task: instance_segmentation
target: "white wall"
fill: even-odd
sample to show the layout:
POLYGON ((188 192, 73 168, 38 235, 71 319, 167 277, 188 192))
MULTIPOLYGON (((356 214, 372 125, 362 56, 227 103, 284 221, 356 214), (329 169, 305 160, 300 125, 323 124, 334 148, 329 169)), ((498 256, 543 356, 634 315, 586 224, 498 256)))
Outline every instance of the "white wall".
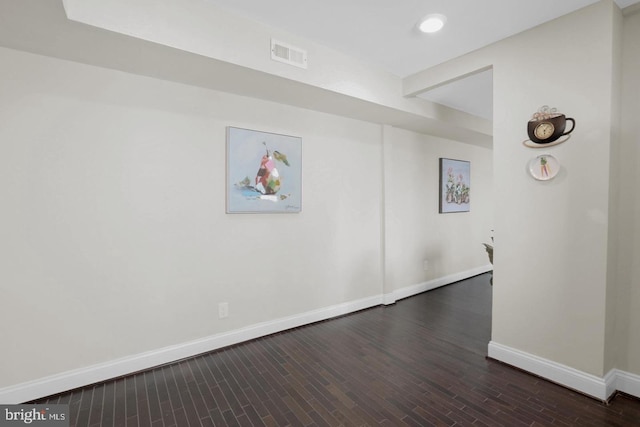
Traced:
MULTIPOLYGON (((383 286, 383 126, 273 103, 7 49, 0 48, 0 202, 3 220, 0 224, 0 284, 4 307, 0 312, 0 339, 3 343, 0 371, 0 396, 21 396, 22 401, 37 397, 29 384, 48 381, 48 393, 62 391, 56 379, 74 373, 73 387, 91 368, 248 328, 359 301, 382 301, 383 286), (225 126, 236 126, 303 137, 303 210, 301 214, 225 215, 225 126), (217 319, 219 302, 229 302, 229 318, 217 319)), ((481 228, 450 240, 424 233, 407 244, 409 249, 442 246, 430 276, 468 270, 487 261, 479 242, 489 238, 481 201, 473 206, 481 228), (473 249, 461 259, 457 251, 467 236, 473 249)), ((490 179, 475 175, 489 169, 489 150, 398 131, 400 150, 407 156, 434 166, 441 154, 471 159, 479 197, 490 185, 490 179)), ((406 189, 394 193, 390 208, 395 213, 421 206, 405 206, 406 189)), ((393 259, 402 246, 394 235, 406 236, 415 224, 393 225, 393 259)), ((413 285, 425 277, 412 273, 393 282, 396 287, 413 285)), ((430 178, 436 192, 437 168, 430 178)))
POLYGON ((626 323, 626 315, 617 310, 617 301, 621 288, 620 284, 618 262, 620 258, 619 249, 620 236, 623 231, 620 219, 620 198, 621 176, 620 170, 621 140, 621 112, 622 66, 623 15, 616 9, 612 16, 612 35, 611 40, 612 44, 611 57, 612 70, 611 77, 611 94, 612 92, 610 119, 610 154, 609 197, 607 260, 607 271, 605 331, 605 344, 603 372, 607 373, 616 368, 620 357, 619 340, 617 336, 620 325, 626 323))
MULTIPOLYGON (((493 341, 602 378, 610 366, 640 375, 640 269, 638 262, 640 202, 637 196, 640 130, 637 125, 640 56, 637 45, 640 25, 638 13, 624 18, 621 144, 616 146, 616 38, 619 12, 611 0, 604 1, 439 67, 445 71, 471 62, 470 71, 494 64, 494 159, 485 150, 374 124, 0 48, 0 211, 0 290, 2 294, 0 389, 12 385, 337 304, 365 299, 453 272, 474 268, 486 258, 480 243, 489 239, 492 223, 488 205, 472 206, 472 215, 435 215, 438 200, 411 196, 418 190, 433 198, 438 187, 418 185, 422 167, 437 170, 437 157, 471 158, 474 190, 494 186, 496 257, 493 341), (302 136, 304 148, 304 203, 301 215, 225 215, 224 210, 224 129, 229 125, 302 136), (567 143, 543 151, 555 155, 564 167, 555 180, 541 184, 527 175, 526 163, 541 151, 522 147, 528 117, 543 104, 553 105, 577 120, 577 129, 567 143), (230 318, 217 320, 217 303, 230 302, 230 318), (461 233, 443 238, 441 226, 453 227, 461 233), (460 255, 461 235, 468 232, 470 239, 460 255), (493 164, 495 175, 474 175, 493 164), (421 269, 426 254, 432 269, 421 269)), ((410 80, 439 75, 436 69, 410 80)))
POLYGON ((9 50, 1 48, 0 91, 0 206, 3 218, 0 227, 0 279, 3 308, 0 312, 0 335, 3 341, 0 387, 6 386, 283 317, 382 293, 380 256, 381 202, 381 126, 338 117, 9 50), (229 125, 293 135, 303 137, 304 198, 302 214, 262 215, 225 215, 225 127, 229 125), (230 317, 219 321, 217 303, 229 302, 230 317))
POLYGON ((603 0, 588 7, 405 79, 405 93, 414 93, 489 66, 493 66, 494 86, 494 122, 495 266, 492 340, 494 344, 599 377, 605 374, 605 328, 614 324, 615 316, 607 317, 607 296, 616 295, 615 285, 607 282, 616 275, 609 262, 608 242, 613 241, 615 220, 609 216, 610 198, 615 211, 615 196, 611 191, 611 164, 615 164, 615 105, 618 99, 617 35, 621 21, 619 8, 610 0, 603 0), (551 105, 576 120, 576 129, 569 140, 563 144, 543 149, 526 148, 522 143, 527 137, 526 123, 541 105, 551 105), (528 173, 528 161, 543 153, 554 155, 563 167, 557 177, 549 182, 537 182, 528 173))
POLYGON ((612 44, 614 4, 610 2, 599 3, 506 40, 494 52, 494 106, 495 193, 500 207, 496 209, 496 242, 492 341, 598 376, 604 375, 604 350, 607 272, 608 215, 612 96, 612 44), (576 119, 576 129, 566 143, 542 151, 524 147, 522 141, 527 138, 526 123, 537 109, 545 103, 576 119), (529 160, 542 153, 554 154, 562 166, 559 176, 548 182, 537 182, 526 172, 529 160))
POLYGON ((622 125, 620 167, 619 226, 621 230, 618 249, 619 257, 618 269, 619 291, 616 309, 622 318, 617 324, 617 344, 619 348, 619 368, 640 375, 640 262, 640 197, 638 191, 640 187, 640 125, 638 118, 640 111, 640 47, 640 9, 636 9, 636 13, 624 17, 623 51, 622 125))
POLYGON ((626 18, 612 0, 601 0, 595 4, 479 50, 406 78, 403 86, 407 95, 420 92, 482 69, 493 66, 494 86, 494 152, 495 236, 496 242, 492 341, 489 346, 490 356, 604 400, 617 390, 640 396, 640 342, 638 338, 640 298, 637 257, 638 237, 638 109, 638 6, 625 10, 626 18), (566 143, 535 150, 522 145, 527 138, 526 123, 541 105, 551 105, 576 120, 576 129, 566 143), (542 152, 556 156, 562 167, 557 177, 551 181, 539 182, 529 177, 527 163, 542 152))
POLYGON ((493 213, 492 150, 427 135, 423 135, 396 128, 386 127, 384 137, 385 191, 385 257, 386 261, 385 276, 385 293, 471 269, 488 266, 489 261, 482 242, 491 242, 493 213), (471 161, 471 207, 468 213, 438 214, 439 161, 440 157, 471 161), (423 263, 426 259, 429 265, 425 272, 423 263))

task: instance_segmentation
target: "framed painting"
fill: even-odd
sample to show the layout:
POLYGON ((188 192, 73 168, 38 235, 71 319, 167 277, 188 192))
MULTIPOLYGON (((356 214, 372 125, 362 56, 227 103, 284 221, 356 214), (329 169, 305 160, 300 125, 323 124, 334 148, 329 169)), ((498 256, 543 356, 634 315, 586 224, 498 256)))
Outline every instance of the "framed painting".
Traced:
POLYGON ((227 126, 227 152, 226 209, 227 213, 301 213, 302 197, 302 141, 300 137, 291 136, 227 126))
POLYGON ((439 163, 439 213, 470 212, 470 162, 468 161, 440 158, 439 163))

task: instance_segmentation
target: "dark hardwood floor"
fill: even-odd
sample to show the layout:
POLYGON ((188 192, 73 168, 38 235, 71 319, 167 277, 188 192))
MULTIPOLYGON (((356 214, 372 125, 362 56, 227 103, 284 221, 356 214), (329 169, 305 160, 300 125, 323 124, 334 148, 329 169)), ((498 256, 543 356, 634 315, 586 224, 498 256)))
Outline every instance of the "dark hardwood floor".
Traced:
POLYGON ((72 426, 361 426, 365 425, 414 426, 640 426, 640 400, 620 394, 607 405, 485 357, 490 338, 491 289, 488 275, 480 276, 402 300, 391 306, 373 308, 349 315, 280 333, 102 384, 98 384, 41 400, 36 403, 69 403, 72 426))

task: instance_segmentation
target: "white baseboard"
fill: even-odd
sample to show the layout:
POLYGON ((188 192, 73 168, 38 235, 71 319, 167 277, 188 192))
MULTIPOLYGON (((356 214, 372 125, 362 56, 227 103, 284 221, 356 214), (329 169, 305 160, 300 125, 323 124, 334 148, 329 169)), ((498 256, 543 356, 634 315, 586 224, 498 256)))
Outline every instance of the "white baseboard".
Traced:
POLYGON ((492 267, 489 265, 397 290, 389 294, 375 296, 319 309, 297 315, 258 324, 228 332, 115 360, 15 385, 0 389, 0 404, 15 404, 29 401, 144 370, 175 361, 289 329, 350 313, 382 304, 393 304, 398 300, 490 271, 492 267))
POLYGON ((617 390, 617 370, 611 370, 604 376, 603 380, 605 384, 605 390, 604 395, 607 396, 607 400, 614 396, 617 390))
POLYGON ((617 370, 613 370, 615 374, 615 386, 618 391, 628 394, 635 397, 640 398, 640 375, 633 374, 628 372, 621 371, 616 369, 617 370))
MULTIPOLYGON (((398 300, 490 271, 492 266, 488 266, 448 276, 413 286, 400 289, 388 294, 375 296, 319 309, 192 341, 107 362, 7 387, 0 389, 0 404, 17 404, 155 367, 164 364, 304 325, 332 318, 383 304, 391 304, 398 300)), ((616 390, 640 398, 640 376, 615 369, 602 378, 582 372, 567 366, 502 345, 492 341, 489 345, 488 353, 490 357, 604 401, 608 399, 616 390)))
POLYGON ((218 349, 289 329, 324 320, 383 304, 380 295, 315 310, 292 316, 258 324, 228 332, 115 360, 87 367, 0 389, 0 404, 16 404, 25 402, 129 374, 218 349))
POLYGON ((603 401, 607 401, 617 390, 640 398, 640 376, 614 369, 601 378, 553 361, 540 357, 491 341, 488 347, 488 356, 494 359, 534 374, 556 383, 603 401))
POLYGON ((488 356, 492 358, 540 376, 553 382, 586 394, 602 401, 606 401, 610 396, 605 379, 583 372, 562 364, 537 356, 490 341, 488 348, 488 356))
POLYGON ((415 285, 410 286, 395 290, 384 295, 383 302, 386 306, 392 304, 399 300, 409 297, 443 286, 476 276, 493 270, 493 266, 490 264, 484 266, 454 274, 435 279, 415 285))

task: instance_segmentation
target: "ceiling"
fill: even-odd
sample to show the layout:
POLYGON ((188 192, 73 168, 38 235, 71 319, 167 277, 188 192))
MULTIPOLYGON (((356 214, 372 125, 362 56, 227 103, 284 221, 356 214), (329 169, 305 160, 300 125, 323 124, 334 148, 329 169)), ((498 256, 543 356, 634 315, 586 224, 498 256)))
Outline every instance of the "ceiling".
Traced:
MULTIPOLYGON (((350 55, 400 77, 405 77, 541 24, 594 3, 599 0, 517 0, 269 0, 205 0, 210 3, 250 19, 297 35, 350 55), (437 34, 420 34, 415 27, 420 18, 432 13, 445 14, 448 24, 437 34)), ((488 119, 492 118, 492 74, 490 70, 419 95, 424 98, 488 119)), ((640 0, 615 0, 621 9, 640 2, 640 0)))

